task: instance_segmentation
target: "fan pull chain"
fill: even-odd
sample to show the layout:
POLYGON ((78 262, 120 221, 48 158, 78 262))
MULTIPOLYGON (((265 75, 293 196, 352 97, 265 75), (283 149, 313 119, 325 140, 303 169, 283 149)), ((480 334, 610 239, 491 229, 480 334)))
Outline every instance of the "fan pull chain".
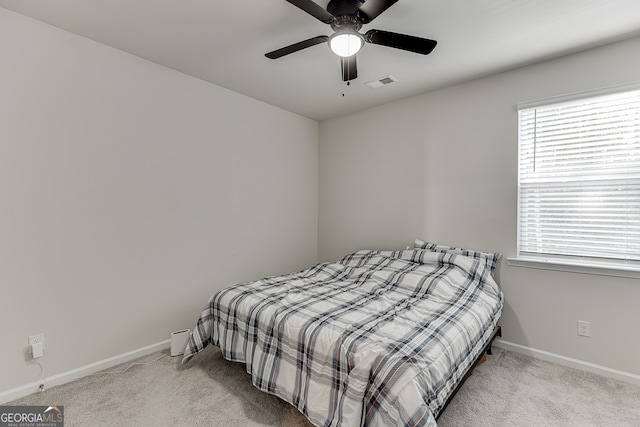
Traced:
MULTIPOLYGON (((346 84, 346 86, 350 86, 350 81, 347 81, 346 84)), ((343 97, 345 97, 345 93, 343 91, 342 96, 343 97)))

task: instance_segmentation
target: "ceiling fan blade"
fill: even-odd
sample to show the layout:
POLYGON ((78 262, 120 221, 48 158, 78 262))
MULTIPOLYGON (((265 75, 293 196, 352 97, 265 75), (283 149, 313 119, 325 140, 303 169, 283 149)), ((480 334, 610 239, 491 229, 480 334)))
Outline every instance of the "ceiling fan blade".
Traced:
POLYGON ((272 59, 277 59, 281 57, 321 43, 327 42, 329 38, 328 36, 317 36, 312 38, 287 46, 265 54, 266 57, 272 59))
POLYGON ((359 9, 359 14, 361 19, 364 24, 369 23, 381 14, 398 1, 399 0, 366 0, 363 5, 359 9))
POLYGON ((364 35, 365 41, 374 44, 386 46, 426 55, 430 53, 435 47, 438 41, 402 34, 379 30, 370 30, 364 35))
POLYGON ((340 57, 341 63, 342 77, 343 81, 349 81, 357 78, 357 66, 356 55, 353 55, 349 57, 340 57))
POLYGON ((313 1, 311 0, 285 0, 299 8, 323 22, 328 24, 332 22, 334 18, 334 16, 326 10, 313 1))

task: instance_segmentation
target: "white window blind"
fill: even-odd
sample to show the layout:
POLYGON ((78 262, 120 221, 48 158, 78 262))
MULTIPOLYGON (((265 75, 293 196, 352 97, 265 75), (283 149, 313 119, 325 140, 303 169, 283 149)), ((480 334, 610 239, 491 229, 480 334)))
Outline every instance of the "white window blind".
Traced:
POLYGON ((640 90, 629 91, 519 109, 519 197, 518 240, 519 254, 525 256, 575 258, 596 261, 635 263, 640 262, 640 90))

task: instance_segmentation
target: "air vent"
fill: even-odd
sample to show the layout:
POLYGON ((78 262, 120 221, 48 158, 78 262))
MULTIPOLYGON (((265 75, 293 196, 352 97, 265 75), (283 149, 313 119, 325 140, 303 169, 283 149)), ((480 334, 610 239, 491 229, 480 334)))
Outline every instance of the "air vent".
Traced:
POLYGON ((380 79, 371 81, 366 83, 365 84, 365 85, 373 89, 377 89, 377 88, 397 82, 397 79, 392 76, 389 75, 380 79))

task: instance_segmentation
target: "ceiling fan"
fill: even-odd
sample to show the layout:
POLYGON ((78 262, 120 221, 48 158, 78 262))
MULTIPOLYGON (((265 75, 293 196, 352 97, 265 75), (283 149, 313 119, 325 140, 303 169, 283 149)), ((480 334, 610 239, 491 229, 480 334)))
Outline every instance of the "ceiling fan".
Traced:
POLYGON ((372 29, 363 34, 358 32, 364 24, 368 24, 399 0, 329 0, 326 10, 312 0, 285 0, 330 26, 335 33, 330 36, 320 35, 273 51, 265 54, 266 58, 275 59, 327 41, 332 51, 340 57, 343 82, 357 78, 357 70, 356 55, 365 42, 400 49, 425 55, 429 54, 436 46, 436 41, 408 35, 385 31, 372 29))

